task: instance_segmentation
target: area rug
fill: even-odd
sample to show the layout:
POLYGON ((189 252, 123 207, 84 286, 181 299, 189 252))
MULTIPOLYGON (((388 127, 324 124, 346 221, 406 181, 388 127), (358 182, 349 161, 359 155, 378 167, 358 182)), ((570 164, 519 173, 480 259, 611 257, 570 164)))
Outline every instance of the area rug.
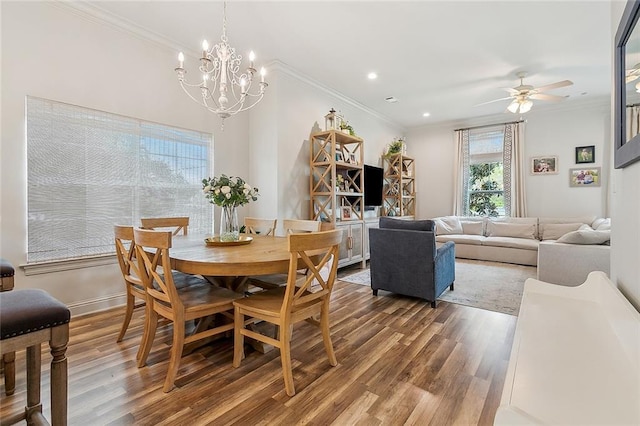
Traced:
MULTIPOLYGON (((518 315, 525 279, 536 277, 536 267, 461 259, 456 259, 456 278, 453 291, 446 290, 438 299, 449 302, 514 315, 518 315)), ((341 281, 370 286, 370 271, 368 269, 340 278, 341 281)))

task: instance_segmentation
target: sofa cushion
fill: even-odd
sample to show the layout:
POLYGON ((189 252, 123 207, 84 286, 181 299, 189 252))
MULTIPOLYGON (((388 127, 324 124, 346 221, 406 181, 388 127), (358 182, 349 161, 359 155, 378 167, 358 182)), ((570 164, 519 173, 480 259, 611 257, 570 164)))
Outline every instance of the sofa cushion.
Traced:
POLYGON ((421 231, 429 231, 433 232, 434 226, 434 222, 431 220, 408 220, 398 219, 382 216, 379 220, 379 228, 384 229, 399 229, 421 231))
POLYGON ((519 223, 505 222, 490 220, 487 225, 487 237, 509 237, 527 239, 536 239, 536 225, 533 223, 519 223))
POLYGON ((591 225, 596 219, 596 216, 576 216, 574 217, 541 217, 538 219, 539 237, 543 240, 544 232, 545 228, 547 224, 563 224, 578 223, 591 225))
POLYGON ((535 252, 538 248, 539 240, 530 238, 510 237, 488 237, 482 241, 482 246, 491 246, 513 248, 529 250, 534 250, 535 252))
POLYGON ((550 224, 546 224, 542 230, 542 240, 556 240, 566 234, 570 232, 578 230, 582 226, 589 226, 582 223, 553 224, 549 223, 550 224))
POLYGON ((598 230, 610 230, 611 228, 611 219, 609 218, 600 218, 593 222, 592 227, 593 229, 598 230))
POLYGON ((484 235, 484 221, 473 221, 461 220, 460 222, 462 226, 463 232, 466 235, 484 235))
POLYGON ((436 241, 444 243, 448 241, 452 241, 457 244, 478 245, 482 245, 482 242, 487 238, 481 235, 473 235, 462 234, 458 235, 440 235, 436 236, 436 241))
POLYGON ((587 245, 604 244, 610 241, 610 230, 595 230, 584 227, 586 228, 570 232, 558 238, 557 242, 561 243, 574 244, 587 245))
POLYGON ((457 234, 463 234, 463 229, 459 219, 457 216, 446 216, 444 217, 439 217, 434 219, 436 226, 436 235, 457 234))

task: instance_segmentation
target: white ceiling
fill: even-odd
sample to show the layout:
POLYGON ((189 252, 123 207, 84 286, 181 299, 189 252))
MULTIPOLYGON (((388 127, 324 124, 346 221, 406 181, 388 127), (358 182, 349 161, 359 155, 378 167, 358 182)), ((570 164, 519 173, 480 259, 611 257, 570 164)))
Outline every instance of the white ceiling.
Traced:
MULTIPOLYGON (((508 96, 501 88, 518 86, 519 82, 515 75, 519 71, 529 72, 524 84, 540 86, 566 79, 572 80, 574 85, 547 93, 570 96, 564 103, 609 96, 611 84, 611 58, 610 1, 524 1, 288 1, 229 1, 227 5, 227 31, 230 44, 240 52, 256 51, 258 65, 277 60, 318 82, 341 93, 405 127, 410 127, 445 121, 467 119, 505 112, 509 100, 480 106, 476 104, 508 96), (365 77, 373 70, 380 76, 373 82, 365 77), (392 105, 384 101, 390 95, 400 101, 392 105), (423 112, 431 112, 430 118, 423 118, 423 112)), ((204 37, 212 44, 218 42, 222 31, 222 3, 218 1, 145 1, 109 2, 89 2, 87 8, 154 34, 179 50, 196 54, 204 37)), ((534 100, 534 109, 548 107, 548 102, 534 100)), ((505 113, 505 119, 515 116, 505 113)))

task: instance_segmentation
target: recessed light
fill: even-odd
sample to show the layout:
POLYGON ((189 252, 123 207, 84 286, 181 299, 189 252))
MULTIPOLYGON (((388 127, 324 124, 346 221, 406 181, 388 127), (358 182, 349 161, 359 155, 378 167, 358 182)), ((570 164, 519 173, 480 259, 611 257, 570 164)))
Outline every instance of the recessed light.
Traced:
POLYGON ((394 103, 398 102, 398 99, 392 96, 385 98, 385 102, 386 101, 390 103, 394 103))
POLYGON ((430 115, 430 113, 428 112, 426 112, 422 114, 424 118, 425 117, 429 117, 430 115))
POLYGON ((371 72, 367 75, 368 79, 373 80, 377 78, 378 77, 376 73, 375 72, 371 72))

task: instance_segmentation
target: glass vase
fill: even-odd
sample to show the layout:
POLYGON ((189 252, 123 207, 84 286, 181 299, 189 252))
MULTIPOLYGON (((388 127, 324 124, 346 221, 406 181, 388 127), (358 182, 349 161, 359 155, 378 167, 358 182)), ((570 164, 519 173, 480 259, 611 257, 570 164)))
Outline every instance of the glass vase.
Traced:
POLYGON ((230 206, 223 206, 222 208, 220 220, 220 230, 219 235, 220 241, 225 242, 239 241, 239 226, 237 212, 237 207, 234 205, 230 206))

